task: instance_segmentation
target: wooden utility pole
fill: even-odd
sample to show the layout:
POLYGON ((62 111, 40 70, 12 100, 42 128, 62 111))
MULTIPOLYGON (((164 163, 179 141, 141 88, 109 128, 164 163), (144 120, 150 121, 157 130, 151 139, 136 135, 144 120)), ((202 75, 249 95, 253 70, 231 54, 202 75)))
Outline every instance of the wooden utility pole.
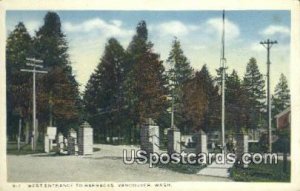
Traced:
POLYGON ((272 41, 268 39, 265 41, 261 41, 260 44, 262 44, 267 50, 267 104, 268 122, 268 128, 269 134, 268 132, 269 142, 269 152, 272 152, 272 132, 271 125, 272 127, 271 120, 271 106, 270 89, 270 63, 271 65, 270 58, 270 51, 271 47, 275 44, 277 44, 277 41, 272 41))
POLYGON ((25 69, 21 69, 22 72, 29 72, 33 73, 33 113, 32 120, 33 124, 32 141, 32 150, 35 151, 36 149, 36 145, 38 134, 37 136, 36 122, 37 124, 36 117, 36 73, 49 73, 46 71, 40 70, 36 70, 36 68, 43 68, 43 66, 41 65, 36 64, 44 62, 42 60, 38 60, 34 58, 27 58, 25 59, 29 62, 25 64, 28 66, 32 66, 34 68, 31 70, 25 69))

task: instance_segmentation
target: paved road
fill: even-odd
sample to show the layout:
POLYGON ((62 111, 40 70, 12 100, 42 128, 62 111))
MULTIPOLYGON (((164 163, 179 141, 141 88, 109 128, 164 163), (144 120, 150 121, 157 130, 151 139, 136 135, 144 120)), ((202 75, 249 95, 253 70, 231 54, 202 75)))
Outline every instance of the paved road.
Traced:
POLYGON ((15 156, 17 155, 7 155, 8 177, 8 181, 11 182, 89 182, 112 181, 191 181, 230 181, 229 179, 197 175, 184 174, 171 171, 166 169, 156 168, 151 168, 147 165, 140 165, 136 164, 132 165, 125 165, 123 162, 122 155, 123 149, 131 150, 129 149, 137 149, 137 147, 131 146, 94 145, 96 147, 102 149, 90 156, 85 157, 81 156, 51 156, 43 154, 15 156))

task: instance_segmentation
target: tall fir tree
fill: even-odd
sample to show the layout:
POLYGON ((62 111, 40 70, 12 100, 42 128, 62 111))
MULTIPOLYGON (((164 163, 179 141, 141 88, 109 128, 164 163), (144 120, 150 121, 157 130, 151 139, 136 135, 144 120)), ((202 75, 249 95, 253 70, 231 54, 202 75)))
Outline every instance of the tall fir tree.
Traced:
POLYGON ((203 82, 205 85, 205 91, 208 97, 208 109, 206 113, 205 114, 205 120, 203 125, 204 125, 203 129, 207 131, 211 131, 216 129, 219 128, 221 120, 220 116, 221 110, 221 99, 219 93, 218 95, 219 89, 219 88, 210 73, 205 63, 200 71, 203 77, 203 82))
POLYGON ((68 128, 77 126, 80 119, 81 103, 78 86, 79 86, 72 71, 71 63, 69 59, 68 46, 66 38, 61 29, 61 22, 57 13, 53 12, 49 12, 45 15, 43 26, 39 28, 34 39, 35 57, 42 60, 44 67, 48 70, 48 74, 43 76, 38 90, 39 102, 38 107, 39 113, 38 118, 43 121, 45 125, 51 125, 58 126, 59 130, 66 132, 68 128))
POLYGON ((153 52, 153 45, 148 39, 148 33, 147 26, 145 21, 140 21, 137 26, 136 30, 136 34, 133 38, 128 47, 127 51, 130 57, 129 64, 130 69, 126 78, 125 84, 126 90, 127 104, 129 109, 128 113, 132 119, 132 127, 130 130, 132 134, 133 141, 136 142, 139 135, 139 128, 140 126, 146 118, 151 118, 157 121, 160 117, 162 113, 166 110, 166 85, 167 81, 164 75, 164 67, 160 59, 159 55, 153 52))
POLYGON ((25 122, 26 126, 26 141, 28 144, 29 138, 29 131, 31 119, 32 105, 32 75, 29 73, 19 71, 23 68, 26 68, 26 58, 31 56, 32 52, 32 39, 26 28, 22 22, 21 22, 16 25, 14 30, 8 35, 6 49, 6 73, 7 81, 6 79, 7 101, 7 131, 10 139, 17 135, 18 130, 18 120, 21 119, 25 122))
POLYGON ((103 134, 102 139, 105 139, 101 141, 106 141, 106 137, 109 136, 111 141, 113 136, 118 136, 122 135, 126 133, 123 127, 126 126, 124 111, 126 107, 124 104, 125 100, 123 93, 123 83, 125 76, 127 60, 126 54, 123 48, 117 40, 111 37, 106 45, 103 55, 95 71, 91 76, 86 87, 84 95, 84 103, 88 118, 95 127, 99 127, 96 131, 97 134, 103 134))
POLYGON ((290 91, 288 86, 288 82, 286 77, 283 73, 282 75, 281 73, 279 81, 275 88, 274 95, 272 100, 273 110, 273 115, 275 115, 279 113, 290 106, 290 91))
POLYGON ((204 82, 204 76, 200 73, 202 72, 196 72, 195 77, 190 80, 186 81, 183 87, 183 97, 182 102, 183 106, 183 110, 185 114, 185 123, 188 125, 189 129, 185 130, 185 133, 191 133, 201 129, 203 130, 203 124, 205 120, 205 115, 208 109, 208 95, 206 91, 206 86, 204 82))
POLYGON ((181 47, 180 41, 175 37, 175 38, 172 44, 172 48, 170 52, 168 57, 167 62, 168 63, 170 68, 171 68, 170 71, 174 72, 174 79, 173 79, 176 86, 182 86, 183 83, 188 80, 191 79, 193 71, 192 66, 191 68, 190 63, 184 53, 181 47))
POLYGON ((265 105, 266 98, 265 85, 265 81, 263 76, 260 72, 257 63, 256 59, 252 57, 249 61, 246 68, 246 72, 243 81, 243 87, 247 96, 247 102, 250 119, 249 118, 249 123, 246 127, 253 129, 260 127, 262 127, 266 118, 265 105))
POLYGON ((191 79, 185 82, 183 86, 183 110, 185 118, 185 123, 189 125, 189 129, 184 133, 190 133, 194 131, 202 129, 202 130, 207 131, 214 129, 214 127, 218 127, 219 121, 218 113, 220 102, 219 103, 218 87, 214 83, 207 69, 205 64, 200 71, 196 72, 195 76, 191 79))
POLYGON ((225 116, 226 122, 226 129, 228 129, 234 132, 240 132, 242 127, 246 127, 247 123, 248 116, 247 113, 247 106, 245 105, 246 101, 246 96, 245 91, 242 86, 242 83, 236 71, 234 69, 231 74, 232 75, 229 75, 226 81, 226 93, 225 91, 226 99, 226 118, 225 116))
POLYGON ((182 92, 183 84, 188 80, 192 78, 193 69, 190 65, 190 63, 184 53, 181 47, 180 41, 175 37, 175 38, 172 43, 172 47, 167 60, 170 70, 169 68, 168 76, 170 85, 169 88, 169 93, 174 100, 173 101, 174 106, 175 126, 176 126, 183 130, 183 128, 184 130, 186 125, 183 120, 182 115, 183 117, 182 102, 182 92))

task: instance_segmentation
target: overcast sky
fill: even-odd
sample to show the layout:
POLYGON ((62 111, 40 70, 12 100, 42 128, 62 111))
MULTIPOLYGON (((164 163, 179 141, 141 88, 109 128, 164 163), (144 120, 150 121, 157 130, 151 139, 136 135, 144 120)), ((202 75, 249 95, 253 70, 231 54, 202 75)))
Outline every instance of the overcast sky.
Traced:
MULTIPOLYGON (((117 38, 124 47, 127 47, 134 34, 137 23, 141 20, 145 20, 148 26, 149 40, 154 43, 154 51, 160 54, 162 60, 166 60, 171 47, 171 43, 175 36, 180 40, 184 52, 191 63, 192 67, 198 70, 206 63, 212 75, 216 75, 215 69, 219 67, 220 62, 222 19, 222 11, 57 11, 61 19, 63 31, 66 35, 70 47, 69 52, 74 72, 77 80, 81 85, 80 90, 83 91, 86 83, 99 62, 104 50, 105 44, 108 38, 113 37, 117 38)), ((290 11, 226 11, 226 55, 228 70, 230 74, 234 68, 241 78, 244 74, 246 69, 246 65, 250 57, 254 57, 257 59, 260 71, 266 75, 266 49, 259 42, 268 38, 272 40, 277 40, 278 44, 273 46, 271 50, 271 86, 273 90, 279 79, 280 74, 284 73, 289 79, 290 49, 290 11)), ((7 34, 14 29, 18 22, 23 21, 32 36, 43 23, 43 19, 47 11, 7 11, 6 20, 7 34)))

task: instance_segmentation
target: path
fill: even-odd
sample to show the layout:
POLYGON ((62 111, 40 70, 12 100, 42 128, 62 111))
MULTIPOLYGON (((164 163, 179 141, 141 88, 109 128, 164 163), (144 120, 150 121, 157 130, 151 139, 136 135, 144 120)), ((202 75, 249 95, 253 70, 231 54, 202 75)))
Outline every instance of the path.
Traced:
POLYGON ((151 168, 147 165, 140 165, 136 164, 130 165, 124 165, 122 157, 123 149, 127 149, 129 151, 138 147, 130 146, 95 145, 95 147, 102 149, 90 156, 49 156, 44 154, 32 155, 24 155, 20 156, 12 155, 7 155, 8 177, 8 181, 11 182, 77 182, 89 182, 112 181, 149 181, 147 182, 156 181, 205 181, 230 181, 229 179, 197 175, 185 174, 174 172, 166 169, 156 168, 151 168))
POLYGON ((209 165, 205 168, 200 170, 197 174, 199 175, 208 176, 218 177, 229 178, 230 175, 229 170, 231 167, 232 169, 233 164, 218 164, 214 161, 213 163, 209 165))

